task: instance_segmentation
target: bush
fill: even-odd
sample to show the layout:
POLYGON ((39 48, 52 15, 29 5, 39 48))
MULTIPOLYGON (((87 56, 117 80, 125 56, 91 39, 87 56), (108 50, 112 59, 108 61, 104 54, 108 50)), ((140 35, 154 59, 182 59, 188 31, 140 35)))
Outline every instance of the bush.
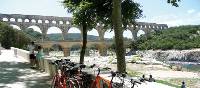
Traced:
POLYGON ((133 63, 134 63, 141 60, 141 57, 137 56, 133 56, 132 60, 130 61, 133 63))

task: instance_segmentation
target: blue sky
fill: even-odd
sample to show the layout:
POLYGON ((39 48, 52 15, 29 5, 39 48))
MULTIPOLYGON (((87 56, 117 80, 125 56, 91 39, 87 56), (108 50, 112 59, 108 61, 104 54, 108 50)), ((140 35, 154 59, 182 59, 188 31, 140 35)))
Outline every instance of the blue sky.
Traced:
MULTIPOLYGON (((144 17, 137 20, 139 21, 146 22, 161 23, 168 24, 168 26, 190 25, 196 25, 200 24, 200 0, 181 0, 180 4, 179 2, 180 7, 174 7, 167 3, 167 0, 134 0, 137 2, 141 4, 142 5, 141 9, 142 7, 144 17)), ((67 12, 64 8, 60 2, 63 0, 1 0, 0 3, 0 13, 9 14, 16 14, 35 15, 55 16, 69 17, 73 16, 67 12)))

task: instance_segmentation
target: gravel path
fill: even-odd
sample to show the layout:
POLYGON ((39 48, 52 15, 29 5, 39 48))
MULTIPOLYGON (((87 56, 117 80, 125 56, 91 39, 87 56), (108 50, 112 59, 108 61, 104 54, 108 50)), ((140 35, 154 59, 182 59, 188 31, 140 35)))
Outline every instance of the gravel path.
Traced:
POLYGON ((29 68, 29 65, 27 61, 23 59, 18 58, 14 56, 13 51, 9 50, 2 50, 2 54, 0 56, 0 88, 49 88, 51 79, 48 75, 48 74, 40 72, 41 71, 34 70, 29 68))

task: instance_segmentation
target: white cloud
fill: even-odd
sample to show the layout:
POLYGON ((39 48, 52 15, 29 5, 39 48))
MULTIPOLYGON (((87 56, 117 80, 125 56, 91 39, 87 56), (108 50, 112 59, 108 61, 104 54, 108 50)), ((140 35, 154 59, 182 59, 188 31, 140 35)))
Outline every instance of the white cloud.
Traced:
POLYGON ((195 10, 193 9, 191 9, 186 12, 189 14, 191 14, 195 12, 195 10))
POLYGON ((180 14, 169 14, 157 16, 146 18, 139 20, 140 21, 148 22, 152 23, 165 24, 166 24, 170 27, 174 26, 187 25, 196 25, 200 24, 200 12, 193 14, 186 14, 188 15, 180 14))
POLYGON ((200 12, 197 13, 198 17, 200 17, 200 12))

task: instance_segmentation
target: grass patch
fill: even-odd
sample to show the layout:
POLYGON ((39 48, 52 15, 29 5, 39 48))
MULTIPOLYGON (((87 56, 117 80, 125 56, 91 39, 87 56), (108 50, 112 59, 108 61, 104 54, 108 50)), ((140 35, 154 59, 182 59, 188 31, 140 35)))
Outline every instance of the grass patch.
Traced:
POLYGON ((192 88, 196 88, 196 85, 200 83, 200 79, 196 78, 172 78, 174 79, 169 79, 168 81, 175 84, 181 85, 181 82, 184 81, 185 81, 187 87, 192 88))
POLYGON ((159 83, 167 85, 173 87, 179 88, 182 87, 171 83, 167 81, 161 80, 156 80, 157 83, 159 83))
POLYGON ((112 61, 113 61, 115 57, 113 56, 111 57, 109 57, 109 62, 107 63, 112 63, 112 61))
POLYGON ((157 80, 156 82, 168 85, 173 87, 180 88, 180 87, 182 83, 183 80, 186 84, 187 88, 198 88, 199 87, 200 79, 196 78, 170 78, 172 79, 167 79, 157 80))
POLYGON ((141 72, 137 72, 129 69, 127 69, 127 72, 129 76, 134 77, 138 77, 142 75, 142 73, 141 72))

